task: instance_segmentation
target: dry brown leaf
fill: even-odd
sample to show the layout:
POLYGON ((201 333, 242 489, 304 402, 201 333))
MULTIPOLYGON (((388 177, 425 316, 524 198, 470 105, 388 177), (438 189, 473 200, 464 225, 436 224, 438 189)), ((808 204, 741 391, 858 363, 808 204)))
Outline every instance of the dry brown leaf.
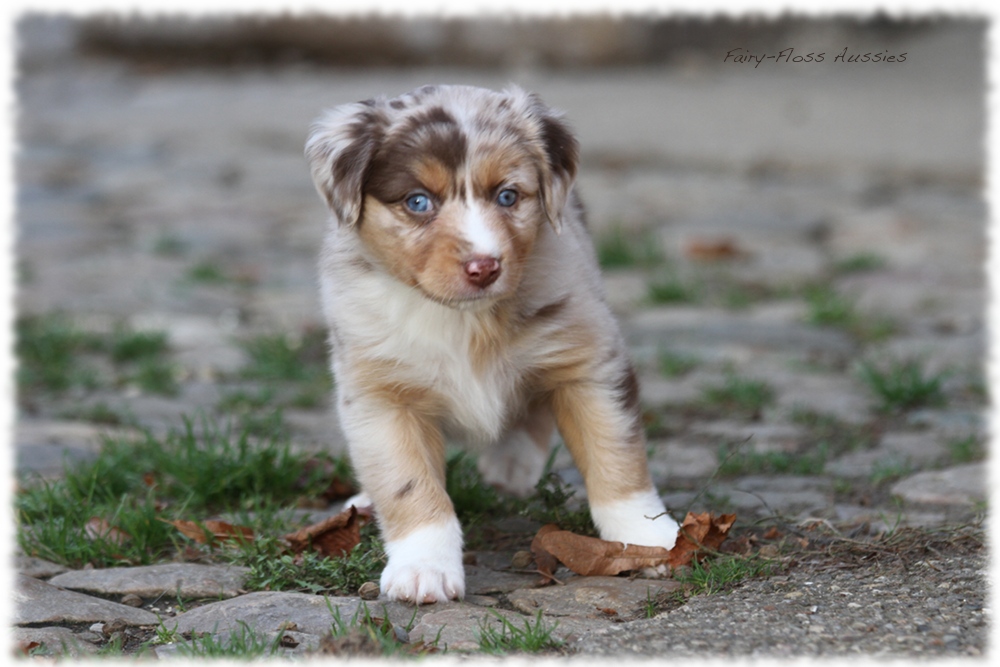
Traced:
POLYGON ((697 514, 689 512, 679 530, 677 542, 670 551, 671 557, 669 563, 674 568, 690 563, 697 553, 699 561, 707 554, 706 550, 717 550, 725 539, 736 518, 736 514, 727 514, 716 517, 708 512, 697 514))
POLYGON ((586 576, 613 576, 626 571, 654 567, 668 562, 670 552, 662 547, 652 547, 633 545, 625 545, 620 542, 612 542, 576 534, 569 531, 555 530, 539 536, 539 546, 552 555, 574 572, 586 576))
POLYGON ((31 651, 43 645, 36 641, 20 641, 17 645, 17 650, 25 655, 29 655, 31 651))
POLYGON ((129 534, 110 524, 104 519, 97 517, 92 517, 85 525, 84 530, 87 537, 92 540, 96 540, 100 539, 112 544, 120 546, 132 539, 129 534))
POLYGON ((532 541, 530 546, 530 550, 539 573, 546 577, 546 583, 555 583, 554 574, 559 562, 557 558, 542 547, 541 541, 544 536, 559 529, 556 524, 546 524, 539 529, 532 541))
POLYGON ((692 259, 704 261, 715 261, 733 259, 743 256, 747 253, 740 248, 737 242, 729 238, 706 240, 693 240, 686 246, 686 254, 692 259))
POLYGON ((700 559, 710 551, 717 550, 725 540, 736 518, 735 514, 716 516, 707 513, 699 514, 689 513, 679 529, 676 543, 672 549, 611 542, 558 529, 553 523, 543 526, 534 537, 531 547, 539 572, 551 578, 559 561, 575 573, 585 576, 612 576, 628 571, 655 567, 666 564, 673 568, 689 564, 696 556, 700 559))
POLYGON ((210 520, 199 522, 180 520, 161 520, 176 527, 181 533, 200 544, 204 544, 214 541, 224 541, 232 539, 252 540, 254 536, 253 530, 247 527, 237 526, 218 520, 210 520))
POLYGON ((341 557, 346 555, 361 541, 360 530, 361 523, 358 519, 358 513, 356 507, 352 506, 342 512, 325 520, 284 536, 289 543, 294 553, 300 553, 310 548, 328 557, 341 557))

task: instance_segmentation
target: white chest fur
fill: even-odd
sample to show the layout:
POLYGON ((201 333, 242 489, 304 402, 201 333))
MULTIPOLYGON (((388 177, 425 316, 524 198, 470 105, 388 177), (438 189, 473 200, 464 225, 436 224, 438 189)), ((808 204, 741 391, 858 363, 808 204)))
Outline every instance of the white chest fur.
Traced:
POLYGON ((416 290, 380 274, 371 274, 355 282, 349 290, 324 290, 334 300, 333 309, 339 332, 348 345, 337 354, 352 354, 352 350, 363 350, 366 357, 389 362, 393 370, 393 380, 406 385, 431 389, 445 404, 444 424, 462 431, 464 436, 474 441, 487 442, 497 439, 517 405, 518 373, 512 349, 504 346, 486 350, 476 340, 481 331, 483 314, 477 311, 452 308, 432 301, 416 290))

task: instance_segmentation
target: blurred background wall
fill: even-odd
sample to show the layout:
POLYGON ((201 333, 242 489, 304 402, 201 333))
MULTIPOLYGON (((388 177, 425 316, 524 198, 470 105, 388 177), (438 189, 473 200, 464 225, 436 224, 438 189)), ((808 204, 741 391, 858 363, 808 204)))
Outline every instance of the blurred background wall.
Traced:
POLYGON ((729 18, 633 16, 629 17, 589 16, 561 19, 396 19, 384 17, 340 18, 324 15, 289 15, 219 18, 101 15, 59 21, 30 19, 22 24, 25 29, 50 33, 42 45, 34 34, 22 41, 38 56, 47 48, 71 45, 83 55, 120 58, 160 65, 258 65, 303 62, 343 67, 430 66, 586 68, 631 65, 683 66, 721 64, 722 54, 736 45, 755 52, 774 52, 794 44, 835 47, 847 40, 873 42, 887 46, 933 29, 941 17, 898 19, 876 13, 865 17, 832 17, 821 20, 791 15, 771 20, 761 17, 729 18))

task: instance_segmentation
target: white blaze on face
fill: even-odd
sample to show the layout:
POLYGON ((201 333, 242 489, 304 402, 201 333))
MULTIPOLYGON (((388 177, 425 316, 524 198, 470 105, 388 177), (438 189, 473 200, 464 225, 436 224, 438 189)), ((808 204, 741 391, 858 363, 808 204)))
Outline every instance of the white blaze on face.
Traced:
POLYGON ((481 203, 476 201, 472 193, 471 177, 467 177, 466 186, 467 197, 466 202, 466 211, 463 223, 463 236, 471 246, 471 254, 491 257, 499 259, 501 251, 499 240, 494 231, 489 225, 481 203))

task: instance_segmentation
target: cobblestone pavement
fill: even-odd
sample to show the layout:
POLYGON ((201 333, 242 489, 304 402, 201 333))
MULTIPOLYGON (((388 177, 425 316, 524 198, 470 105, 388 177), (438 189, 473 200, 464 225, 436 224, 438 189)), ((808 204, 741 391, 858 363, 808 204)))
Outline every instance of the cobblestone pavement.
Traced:
MULTIPOLYGON (((977 656, 986 650, 985 549, 975 534, 986 508, 985 304, 986 208, 982 198, 984 115, 983 31, 945 24, 885 47, 910 53, 906 66, 824 65, 749 69, 712 64, 605 71, 331 70, 300 65, 249 70, 166 69, 76 58, 54 31, 26 30, 17 95, 17 314, 69 313, 81 327, 107 332, 117 323, 167 333, 180 391, 168 398, 127 386, 19 399, 14 440, 18 474, 57 475, 66 457, 92 457, 102 426, 80 416, 97 404, 128 412, 149 429, 165 429, 221 398, 227 376, 247 362, 239 339, 261 332, 301 335, 320 326, 314 266, 325 218, 301 154, 308 125, 323 107, 434 82, 462 82, 497 87, 514 80, 566 111, 584 146, 580 186, 595 238, 604 244, 616 229, 662 256, 605 270, 609 294, 633 347, 648 412, 652 469, 670 510, 735 511, 744 526, 775 524, 810 538, 818 525, 833 549, 786 556, 780 574, 747 582, 724 594, 703 594, 645 619, 642 610, 651 584, 670 589, 674 582, 571 577, 565 586, 532 590, 534 579, 507 572, 510 553, 479 552, 469 570, 469 600, 420 608, 408 638, 437 636, 453 650, 474 650, 478 621, 488 608, 511 617, 541 609, 573 652, 586 654, 885 655, 977 656), (887 414, 860 368, 900 369, 906 360, 940 385, 940 401, 887 414), (890 553, 870 539, 910 529, 919 537, 890 553), (749 403, 732 394, 749 387, 749 403)), ((241 618, 263 632, 295 635, 299 652, 315 650, 330 621, 323 598, 297 593, 242 593, 241 570, 192 564, 72 572, 21 554, 14 623, 18 642, 64 643, 83 655, 95 651, 108 622, 121 618, 132 631, 172 615, 185 631, 231 632, 241 618), (181 613, 156 600, 179 592, 217 600, 181 613), (143 599, 140 608, 119 604, 128 593, 143 599)), ((342 447, 323 405, 286 411, 293 442, 304 449, 342 447)), ((554 463, 568 483, 580 482, 567 456, 554 463)), ((389 616, 404 622, 414 611, 392 603, 389 616)), ((361 603, 353 597, 332 600, 348 613, 361 603)))

